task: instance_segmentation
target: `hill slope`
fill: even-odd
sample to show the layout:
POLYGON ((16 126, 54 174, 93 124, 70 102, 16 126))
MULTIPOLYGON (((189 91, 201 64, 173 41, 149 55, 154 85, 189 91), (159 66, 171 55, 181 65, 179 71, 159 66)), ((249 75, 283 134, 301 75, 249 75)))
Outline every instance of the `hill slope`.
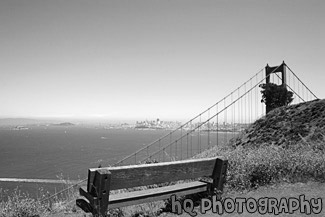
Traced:
POLYGON ((296 144, 299 142, 318 141, 325 141, 325 99, 322 100, 317 100, 275 109, 262 118, 253 123, 249 128, 244 131, 245 132, 231 143, 235 145, 248 145, 271 144, 280 145, 284 147, 296 144))

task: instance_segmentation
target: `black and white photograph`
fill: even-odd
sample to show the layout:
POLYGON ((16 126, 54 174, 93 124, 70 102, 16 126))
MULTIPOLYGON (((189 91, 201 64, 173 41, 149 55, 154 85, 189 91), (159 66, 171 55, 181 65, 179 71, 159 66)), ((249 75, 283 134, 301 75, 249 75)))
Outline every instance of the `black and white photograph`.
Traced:
POLYGON ((48 0, 0 0, 0 217, 102 217, 106 216, 129 217, 199 217, 232 216, 245 217, 272 216, 297 217, 310 216, 325 217, 325 68, 325 1, 321 0, 48 0))

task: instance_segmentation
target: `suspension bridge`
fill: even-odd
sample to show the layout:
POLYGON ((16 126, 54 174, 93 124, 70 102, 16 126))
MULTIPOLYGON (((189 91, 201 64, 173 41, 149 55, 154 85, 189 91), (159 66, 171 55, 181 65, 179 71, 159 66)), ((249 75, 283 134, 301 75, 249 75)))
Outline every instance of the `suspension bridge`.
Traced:
POLYGON ((296 104, 317 99, 315 95, 284 62, 282 64, 273 67, 267 66, 262 68, 258 72, 236 89, 222 99, 205 110, 179 127, 133 153, 115 163, 114 166, 167 161, 180 160, 190 158, 205 150, 217 145, 226 143, 244 130, 252 123, 266 114, 270 109, 261 102, 262 98, 260 84, 271 83, 284 86, 289 91, 293 92, 293 100, 290 104, 296 104))
MULTIPOLYGON (((264 116, 270 109, 266 107, 264 103, 261 103, 262 97, 260 85, 270 83, 281 85, 293 93, 293 100, 290 104, 296 104, 313 100, 318 99, 315 95, 301 80, 284 61, 281 65, 271 67, 268 65, 262 68, 245 82, 222 99, 200 113, 174 130, 168 131, 167 134, 159 138, 135 152, 116 162, 113 166, 130 165, 135 164, 170 161, 179 160, 190 158, 212 147, 227 143, 243 131, 252 123, 256 120, 264 116)), ((41 201, 49 200, 54 197, 78 185, 84 184, 87 179, 79 181, 74 181, 70 182, 71 186, 56 193, 41 201)), ((56 183, 59 181, 53 180, 28 180, 24 179, 24 182, 33 182, 56 183)), ((5 180, 0 181, 16 181, 11 179, 5 180)))

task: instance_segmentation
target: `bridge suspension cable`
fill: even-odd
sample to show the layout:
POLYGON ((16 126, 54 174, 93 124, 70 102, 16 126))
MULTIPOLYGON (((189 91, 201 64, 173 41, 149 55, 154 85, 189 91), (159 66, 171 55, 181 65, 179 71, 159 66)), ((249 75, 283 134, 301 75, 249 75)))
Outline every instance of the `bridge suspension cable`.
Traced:
MULTIPOLYGON (((210 112, 212 108, 216 107, 223 102, 225 107, 226 103, 226 99, 232 96, 236 91, 241 89, 242 87, 246 85, 246 82, 240 86, 222 99, 191 119, 185 123, 173 130, 167 134, 161 137, 149 144, 135 152, 129 155, 115 163, 113 166, 120 165, 132 158, 133 158, 132 163, 138 163, 137 158, 141 157, 141 154, 145 149, 147 153, 149 149, 150 148, 158 143, 161 147, 161 142, 162 142, 168 138, 170 139, 169 143, 172 143, 172 139, 179 131, 183 132, 184 129, 190 127, 192 132, 193 132, 198 129, 197 147, 200 151, 202 143, 200 133, 200 128, 202 125, 198 125, 193 123, 194 121, 198 121, 199 123, 202 121, 202 117, 205 113, 206 114, 210 115, 210 112), (194 127, 193 129, 191 128, 194 127)), ((258 71, 255 75, 251 77, 248 81, 252 80, 253 78, 257 76, 262 72, 263 72, 263 67, 262 69, 258 71)), ((183 144, 183 140, 181 140, 179 144, 183 144)), ((171 152, 168 156, 170 157, 172 156, 171 152)), ((209 136, 210 131, 207 131, 209 136)), ((177 146, 175 146, 175 149, 177 149, 177 146)), ((176 140, 174 139, 175 142, 177 139, 176 137, 176 140)), ((190 141, 193 143, 193 140, 190 141)), ((184 138, 183 135, 182 138, 184 138)), ((209 140, 208 143, 209 145, 209 140)))
POLYGON ((304 83, 305 82, 302 82, 300 78, 296 75, 290 67, 286 65, 286 66, 295 77, 295 79, 296 77, 298 81, 310 92, 315 99, 320 99, 317 97, 316 96, 304 83))
MULTIPOLYGON (((200 127, 207 123, 215 117, 225 111, 232 106, 237 102, 247 95, 255 88, 259 86, 265 79, 264 77, 262 80, 260 80, 257 84, 253 85, 247 90, 246 91, 246 87, 245 90, 244 94, 239 97, 235 100, 230 103, 230 104, 226 106, 221 110, 212 116, 207 119, 206 121, 202 122, 195 128, 188 131, 186 135, 182 135, 174 141, 170 143, 163 147, 164 150, 174 144, 177 144, 177 141, 181 140, 183 137, 187 136, 191 133, 195 131, 196 129, 200 129, 200 127)), ((141 161, 138 163, 144 163, 148 160, 152 160, 153 156, 157 155, 162 150, 157 150, 157 151, 146 157, 141 161)), ((231 96, 238 88, 230 94, 227 96, 231 96)), ((222 100, 218 102, 224 101, 226 97, 222 99, 224 100, 222 100)), ((247 82, 246 81, 243 85, 245 86, 247 82)), ((249 81, 251 81, 252 77, 249 81)), ((275 71, 277 68, 274 70, 275 71)))

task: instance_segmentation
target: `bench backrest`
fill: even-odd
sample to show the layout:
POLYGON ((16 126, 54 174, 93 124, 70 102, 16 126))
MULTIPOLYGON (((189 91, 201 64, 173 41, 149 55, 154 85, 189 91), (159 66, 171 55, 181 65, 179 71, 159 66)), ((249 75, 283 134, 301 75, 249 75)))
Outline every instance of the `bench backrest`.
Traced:
POLYGON ((167 162, 150 164, 136 165, 115 167, 97 168, 89 169, 88 176, 88 184, 87 188, 88 192, 92 192, 92 184, 94 181, 96 171, 101 171, 105 170, 110 172, 110 190, 114 190, 128 188, 158 184, 166 182, 178 181, 179 180, 193 179, 201 177, 212 177, 216 166, 217 157, 212 158, 198 159, 185 160, 181 161, 167 162))

